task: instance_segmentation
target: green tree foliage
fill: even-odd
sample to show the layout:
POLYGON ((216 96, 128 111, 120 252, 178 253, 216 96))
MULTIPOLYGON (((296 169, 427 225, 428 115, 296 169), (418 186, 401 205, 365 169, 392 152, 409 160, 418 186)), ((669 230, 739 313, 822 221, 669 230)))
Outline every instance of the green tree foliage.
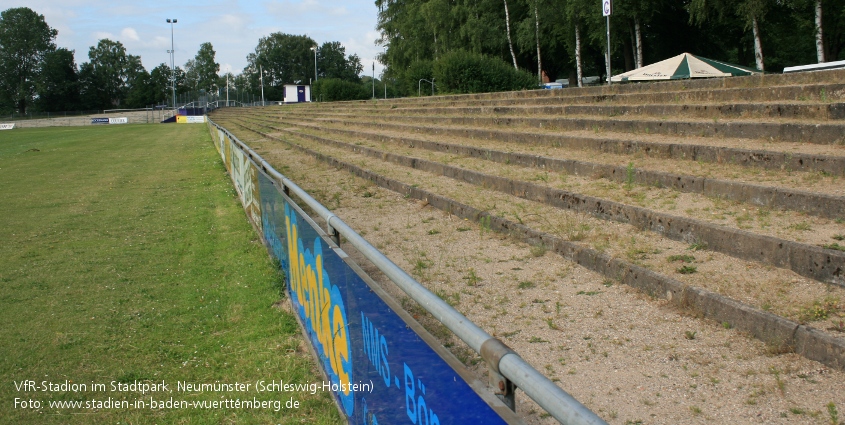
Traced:
POLYGON ((248 65, 244 72, 250 74, 253 80, 259 80, 258 69, 264 69, 264 90, 266 99, 283 99, 283 85, 306 82, 314 76, 314 64, 312 47, 318 45, 311 37, 286 34, 277 32, 261 38, 254 52, 247 56, 248 65))
POLYGON ((170 86, 171 69, 169 65, 165 63, 161 63, 150 72, 150 79, 149 81, 153 99, 152 104, 157 105, 165 104, 167 99, 169 98, 170 86))
POLYGON ((434 71, 435 81, 441 91, 452 93, 475 93, 532 89, 537 87, 537 81, 535 76, 527 72, 514 69, 510 64, 499 58, 495 58, 460 50, 456 50, 445 54, 434 63, 434 71))
POLYGON ((359 57, 354 54, 347 57, 345 47, 339 42, 325 42, 317 51, 317 66, 319 78, 327 78, 338 79, 353 82, 361 81, 359 75, 364 70, 359 57))
POLYGON ((21 114, 25 113, 28 106, 32 103, 38 78, 38 72, 46 55, 55 50, 56 46, 53 42, 58 33, 55 29, 50 28, 43 16, 26 7, 7 9, 0 16, 0 94, 0 100, 3 104, 3 109, 15 109, 21 114))
MULTIPOLYGON (((747 66, 756 66, 755 45, 759 47, 767 71, 778 72, 785 66, 816 62, 815 41, 816 27, 814 23, 816 0, 615 0, 611 26, 611 65, 614 73, 630 70, 639 64, 646 65, 686 51, 747 66)), ((387 65, 385 76, 396 80, 404 95, 415 93, 419 78, 431 78, 411 71, 421 69, 414 64, 435 61, 451 51, 463 50, 514 62, 508 47, 504 0, 376 0, 380 37, 376 42, 388 48, 381 61, 387 65)), ((603 75, 605 67, 606 24, 598 0, 507 0, 516 66, 537 75, 538 62, 549 79, 569 78, 574 83, 579 63, 576 59, 576 33, 580 42, 582 76, 603 75)), ((845 0, 823 0, 824 46, 827 61, 845 59, 845 0)))
POLYGON ((102 38, 97 45, 89 49, 89 62, 83 63, 80 68, 81 94, 83 101, 88 109, 102 109, 122 107, 132 86, 144 84, 145 72, 138 56, 128 55, 122 43, 102 38))
POLYGON ((35 108, 40 111, 52 112, 61 111, 70 111, 79 109, 80 105, 77 67, 74 60, 74 52, 63 48, 60 48, 45 54, 40 66, 36 83, 36 91, 35 108))
POLYGON ((313 100, 326 101, 363 100, 371 98, 371 88, 370 84, 364 84, 360 81, 355 81, 343 80, 336 78, 322 78, 312 85, 312 96, 313 100))
MULTIPOLYGON (((314 79, 315 73, 314 52, 312 48, 317 47, 317 42, 306 36, 274 33, 260 39, 255 51, 247 56, 248 66, 242 71, 248 78, 247 86, 259 91, 261 86, 260 69, 264 72, 264 85, 265 99, 283 99, 283 88, 284 84, 306 84, 314 79)), ((355 55, 346 56, 345 48, 338 42, 328 42, 317 48, 317 66, 318 78, 331 78, 354 82, 359 82, 359 75, 363 69, 359 57, 355 55)))
POLYGON ((185 72, 189 89, 199 89, 211 91, 213 85, 218 84, 220 65, 215 60, 216 53, 211 43, 206 42, 201 44, 199 51, 193 59, 188 61, 185 66, 185 72))

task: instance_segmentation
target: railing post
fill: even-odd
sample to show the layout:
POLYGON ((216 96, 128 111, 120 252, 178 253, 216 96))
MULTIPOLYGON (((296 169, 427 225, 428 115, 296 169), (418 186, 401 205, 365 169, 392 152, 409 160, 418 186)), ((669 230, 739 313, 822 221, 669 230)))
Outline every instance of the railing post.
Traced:
POLYGON ((516 410, 515 397, 516 385, 506 377, 501 374, 499 368, 499 363, 504 356, 511 354, 515 354, 513 350, 496 338, 490 338, 481 345, 480 356, 484 359, 488 366, 488 383, 493 389, 493 393, 509 408, 515 412, 516 410))

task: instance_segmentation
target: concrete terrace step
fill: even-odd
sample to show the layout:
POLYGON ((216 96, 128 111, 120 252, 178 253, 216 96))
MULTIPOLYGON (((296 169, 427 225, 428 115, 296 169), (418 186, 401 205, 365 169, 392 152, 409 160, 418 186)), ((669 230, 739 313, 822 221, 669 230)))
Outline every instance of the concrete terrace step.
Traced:
MULTIPOLYGON (((535 117, 513 116, 489 117, 457 116, 443 115, 397 116, 389 114, 381 114, 370 118, 385 122, 460 126, 485 128, 524 127, 556 130, 561 132, 577 130, 591 130, 597 132, 607 132, 635 134, 655 134, 675 136, 687 136, 756 139, 762 139, 774 142, 789 142, 833 145, 845 143, 845 124, 835 123, 828 121, 807 122, 809 120, 780 120, 773 122, 762 122, 755 120, 658 119, 651 117, 645 117, 638 119, 613 117, 571 116, 562 117, 558 116, 535 117)), ((292 117, 308 118, 323 117, 330 119, 352 119, 356 117, 351 114, 313 114, 304 110, 285 114, 292 117)))
POLYGON ((628 169, 622 166, 547 157, 517 152, 509 152, 475 147, 470 145, 428 141, 423 139, 382 134, 376 131, 354 129, 349 126, 341 128, 331 128, 319 123, 295 123, 284 120, 269 120, 253 117, 251 122, 280 131, 285 130, 275 126, 280 123, 293 124, 325 134, 329 134, 379 142, 387 142, 487 160, 503 164, 512 164, 532 167, 575 175, 597 176, 619 182, 631 181, 637 184, 671 188, 681 192, 694 193, 742 202, 764 207, 786 209, 833 219, 840 218, 845 208, 845 197, 812 192, 696 176, 655 171, 639 168, 628 169))
POLYGON ((832 84, 822 84, 724 89, 711 89, 609 94, 584 94, 578 89, 544 91, 549 94, 542 96, 534 92, 514 92, 516 96, 505 98, 454 98, 450 96, 442 96, 415 98, 411 101, 404 99, 379 100, 377 104, 370 101, 319 103, 313 106, 319 109, 327 109, 370 108, 379 109, 387 107, 399 110, 410 108, 457 106, 492 106, 567 105, 601 103, 619 105, 642 105, 656 103, 682 104, 701 103, 712 103, 723 104, 751 102, 780 103, 785 101, 808 104, 823 104, 845 101, 845 84, 832 84))
POLYGON ((760 149, 690 143, 680 140, 657 140, 665 137, 639 134, 635 138, 626 133, 614 134, 608 132, 596 133, 589 130, 590 135, 551 132, 519 131, 515 129, 500 129, 418 125, 380 121, 364 121, 356 118, 312 120, 306 117, 283 114, 285 122, 315 122, 319 125, 362 126, 376 130, 386 130, 446 137, 489 139, 507 143, 532 144, 619 154, 644 154, 651 157, 659 158, 733 164, 740 166, 815 172, 838 176, 845 176, 845 155, 830 155, 785 151, 780 152, 769 149, 760 149))
POLYGON ((454 199, 378 173, 370 169, 347 162, 332 154, 321 153, 287 140, 280 140, 289 148, 311 155, 334 169, 344 169, 355 175, 366 179, 381 187, 404 195, 409 198, 423 200, 426 204, 458 217, 479 222, 485 217, 489 228, 533 244, 542 244, 551 250, 574 262, 625 284, 639 288, 654 296, 667 299, 672 304, 721 323, 727 323, 739 330, 746 331, 775 347, 790 347, 797 353, 838 369, 845 367, 845 345, 841 338, 831 336, 809 326, 805 326, 712 292, 683 283, 667 275, 661 274, 581 244, 506 219, 454 199))
POLYGON ((678 117, 710 119, 771 119, 828 121, 845 119, 845 103, 734 103, 730 104, 710 103, 697 104, 685 103, 624 105, 618 104, 537 105, 522 105, 506 106, 490 104, 482 106, 421 106, 397 108, 359 108, 352 107, 309 110, 314 114, 366 114, 373 115, 436 114, 449 116, 484 115, 514 115, 518 116, 533 115, 545 116, 566 115, 612 117, 622 116, 631 117, 637 116, 652 117, 678 117))
POLYGON ((553 97, 562 98, 578 96, 605 96, 625 94, 642 94, 664 92, 709 91, 761 88, 771 88, 787 86, 840 84, 838 82, 845 81, 845 70, 824 71, 790 74, 768 74, 760 76, 737 77, 694 80, 681 80, 620 84, 556 90, 541 90, 453 95, 418 98, 406 98, 391 100, 395 104, 414 103, 424 99, 440 101, 457 101, 553 97))
MULTIPOLYGON (((606 220, 629 224, 641 229, 655 232, 667 238, 688 243, 705 243, 709 249, 744 260, 755 261, 790 270, 798 274, 821 282, 845 287, 845 252, 841 252, 737 229, 728 228, 696 219, 669 214, 605 199, 539 185, 421 159, 352 144, 329 138, 300 133, 296 136, 307 138, 337 149, 347 150, 392 163, 437 174, 512 195, 524 199, 543 203, 554 207, 588 214, 606 220)), ((235 124, 270 138, 274 137, 241 123, 235 124)))

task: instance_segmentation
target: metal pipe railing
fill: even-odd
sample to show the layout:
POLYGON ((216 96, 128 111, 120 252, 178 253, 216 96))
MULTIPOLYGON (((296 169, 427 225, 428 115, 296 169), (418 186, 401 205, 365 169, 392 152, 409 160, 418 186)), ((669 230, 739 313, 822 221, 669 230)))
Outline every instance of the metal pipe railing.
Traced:
POLYGON ((411 298, 445 326, 477 353, 481 353, 492 369, 511 381, 557 420, 563 424, 591 425, 606 424, 606 422, 531 366, 516 353, 508 349, 500 357, 496 357, 495 364, 489 364, 491 360, 484 355, 482 348, 486 343, 501 343, 436 295, 431 292, 369 243, 349 226, 292 181, 277 171, 260 156, 225 128, 208 119, 209 123, 222 131, 248 155, 251 160, 306 204, 327 223, 329 233, 337 232, 411 298))

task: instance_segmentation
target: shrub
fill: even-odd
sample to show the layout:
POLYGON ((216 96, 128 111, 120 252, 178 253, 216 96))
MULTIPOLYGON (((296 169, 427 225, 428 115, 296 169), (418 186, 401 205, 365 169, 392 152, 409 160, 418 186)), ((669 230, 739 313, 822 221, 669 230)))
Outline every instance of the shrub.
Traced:
POLYGON ((509 91, 539 88, 536 77, 527 72, 515 69, 506 62, 498 58, 490 57, 475 53, 458 50, 447 53, 435 62, 433 68, 433 73, 437 87, 441 92, 458 93, 478 93, 500 91, 509 91))
POLYGON ((361 100, 365 100, 371 98, 371 91, 367 89, 370 87, 360 83, 331 78, 325 78, 319 80, 313 84, 312 88, 313 92, 312 94, 313 100, 326 101, 361 100))

